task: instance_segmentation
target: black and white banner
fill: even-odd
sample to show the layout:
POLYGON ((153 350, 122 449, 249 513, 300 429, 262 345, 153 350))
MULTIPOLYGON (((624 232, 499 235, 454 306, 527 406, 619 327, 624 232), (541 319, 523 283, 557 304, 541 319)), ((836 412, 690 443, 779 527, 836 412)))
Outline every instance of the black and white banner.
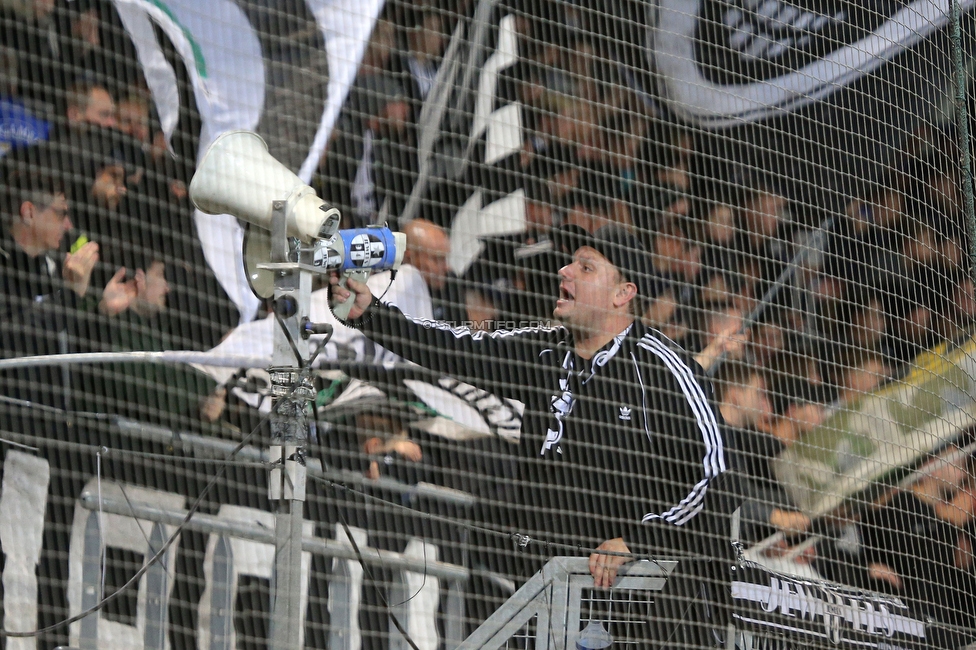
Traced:
POLYGON ((914 615, 901 599, 820 581, 804 579, 771 572, 757 565, 747 564, 738 568, 731 586, 733 603, 733 618, 737 630, 747 630, 786 641, 782 647, 810 647, 871 648, 890 650, 933 647, 925 621, 914 615))
POLYGON ((404 222, 421 215, 423 201, 436 183, 456 184, 468 189, 448 223, 451 228, 451 249, 448 261, 452 270, 461 276, 482 252, 484 238, 520 233, 525 230, 524 193, 519 159, 525 137, 522 121, 523 108, 516 95, 518 81, 515 76, 520 57, 515 15, 502 11, 497 0, 481 0, 472 20, 458 28, 446 53, 435 83, 420 118, 420 174, 401 217, 404 222), (446 159, 459 163, 446 168, 439 167, 437 161, 446 159))
MULTIPOLYGON (((712 127, 734 126, 744 122, 774 117, 822 99, 883 66, 949 24, 952 1, 918 0, 913 2, 865 1, 705 0, 661 0, 652 45, 654 60, 666 86, 666 98, 675 114, 696 124, 712 127)), ((971 0, 960 0, 959 5, 964 12, 976 4, 971 0)))
MULTIPOLYGON (((649 60, 660 76, 661 98, 676 118, 696 129, 699 149, 710 166, 699 173, 738 186, 763 187, 816 210, 842 211, 850 197, 865 198, 873 183, 884 182, 921 129, 938 129, 956 122, 951 100, 955 79, 951 38, 951 0, 886 1, 680 0, 663 0, 649 18, 649 60)), ((971 24, 973 0, 960 0, 964 33, 971 24)))

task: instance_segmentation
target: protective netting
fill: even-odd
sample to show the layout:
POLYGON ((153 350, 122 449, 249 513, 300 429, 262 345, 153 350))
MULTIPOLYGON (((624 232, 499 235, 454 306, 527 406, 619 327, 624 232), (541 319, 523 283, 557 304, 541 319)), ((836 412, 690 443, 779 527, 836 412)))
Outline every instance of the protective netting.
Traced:
POLYGON ((976 641, 976 251, 970 156, 974 104, 972 1, 471 0, 0 0, 0 345, 0 533, 3 648, 332 648, 962 648, 976 641), (362 292, 348 321, 330 312, 327 268, 375 269, 362 292), (326 212, 288 195, 304 183, 342 214, 339 236, 319 229, 326 212), (290 497, 302 465, 307 476, 301 520, 287 530, 290 497), (303 553, 287 554, 286 541, 301 536, 303 553))

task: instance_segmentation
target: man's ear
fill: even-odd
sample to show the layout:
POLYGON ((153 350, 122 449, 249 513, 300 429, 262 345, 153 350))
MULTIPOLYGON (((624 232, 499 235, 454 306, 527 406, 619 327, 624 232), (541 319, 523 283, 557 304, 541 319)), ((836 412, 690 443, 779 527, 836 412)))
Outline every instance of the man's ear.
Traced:
POLYGON ((82 114, 79 108, 75 106, 69 106, 66 112, 66 116, 69 122, 76 122, 81 120, 82 114))
POLYGON ((36 212, 36 206, 30 201, 24 201, 21 205, 19 211, 20 220, 26 224, 30 224, 32 221, 36 212))
POLYGON ((613 304, 618 307, 625 305, 636 297, 637 293, 637 287, 635 283, 631 282, 622 282, 618 284, 614 298, 613 304))

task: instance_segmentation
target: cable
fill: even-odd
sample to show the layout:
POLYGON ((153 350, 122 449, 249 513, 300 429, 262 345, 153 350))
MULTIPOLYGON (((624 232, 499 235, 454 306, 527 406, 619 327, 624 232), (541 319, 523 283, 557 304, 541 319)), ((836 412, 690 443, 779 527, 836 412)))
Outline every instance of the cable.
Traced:
POLYGON ((664 650, 669 647, 668 644, 678 630, 686 621, 688 615, 695 604, 700 598, 702 594, 703 586, 700 586, 694 597, 682 613, 681 616, 675 624, 671 632, 665 640, 661 644, 657 646, 660 650, 664 650))
POLYGON ((428 574, 427 571, 428 560, 427 555, 427 539, 425 533, 422 540, 423 554, 424 570, 422 583, 414 594, 397 604, 394 606, 399 607, 413 600, 418 597, 427 583, 428 574))
MULTIPOLYGON (((137 519, 134 514, 135 509, 126 491, 124 484, 120 483, 116 484, 125 500, 133 519, 137 519)), ((153 550, 153 545, 152 541, 146 533, 142 526, 137 526, 145 541, 148 549, 153 550)), ((170 567, 169 579, 174 579, 175 575, 175 568, 170 567)))
MULTIPOLYGON (((263 469, 268 470, 273 469, 274 463, 269 461, 237 461, 222 459, 189 456, 172 453, 163 453, 139 451, 112 447, 89 445, 61 440, 41 439, 39 447, 23 444, 7 438, 0 437, 0 444, 8 444, 33 451, 40 451, 41 447, 52 447, 62 450, 95 454, 101 452, 103 458, 109 458, 115 456, 178 461, 182 463, 225 465, 232 467, 263 469)), ((28 438, 22 434, 12 434, 18 437, 28 438)), ((64 414, 68 411, 59 411, 64 414)))
POLYGON ((190 463, 222 465, 233 467, 261 469, 269 470, 274 469, 276 463, 269 461, 238 461, 207 458, 200 458, 188 456, 181 456, 173 454, 124 450, 107 447, 102 447, 104 457, 110 457, 113 453, 122 454, 126 456, 163 460, 177 460, 190 463))
POLYGON ((84 417, 105 420, 111 420, 114 416, 102 413, 86 411, 69 411, 65 409, 11 397, 4 395, 0 395, 0 403, 5 403, 27 409, 35 410, 75 417, 84 417))
MULTIPOLYGON (((99 535, 105 526, 103 510, 103 503, 101 483, 101 449, 96 454, 96 473, 98 500, 99 500, 98 517, 99 535)), ((103 545, 100 557, 101 566, 100 567, 100 593, 104 594, 107 563, 107 545, 103 545)))
MULTIPOLYGON (((452 525, 464 530, 484 533, 500 539, 514 540, 523 550, 530 545, 537 547, 566 551, 568 555, 579 553, 591 554, 598 552, 609 556, 624 555, 633 557, 635 561, 649 561, 662 568, 659 559, 648 555, 633 553, 627 554, 600 550, 595 547, 587 547, 533 538, 517 531, 500 530, 472 523, 466 520, 414 510, 400 503, 365 493, 349 486, 324 477, 309 475, 308 479, 336 489, 351 492, 373 502, 411 513, 425 515, 428 519, 452 525)), ((715 559, 708 556, 691 554, 676 554, 673 559, 686 561, 715 559)))
MULTIPOLYGON (((378 595, 387 612, 388 616, 396 628, 401 634, 413 650, 420 650, 419 647, 406 630, 398 618, 393 612, 391 607, 382 590, 377 590, 378 595)), ((373 576, 371 571, 364 559, 359 548, 358 544, 355 540, 340 510, 339 518, 347 537, 350 542, 360 564, 371 583, 376 584, 377 580, 373 576)))
POLYGON ((31 451, 38 452, 41 450, 37 447, 32 446, 25 444, 19 443, 6 438, 0 437, 0 443, 31 451))
POLYGON ((390 279, 387 286, 381 295, 376 299, 381 301, 392 287, 392 285, 396 277, 397 271, 396 269, 390 269, 390 279))

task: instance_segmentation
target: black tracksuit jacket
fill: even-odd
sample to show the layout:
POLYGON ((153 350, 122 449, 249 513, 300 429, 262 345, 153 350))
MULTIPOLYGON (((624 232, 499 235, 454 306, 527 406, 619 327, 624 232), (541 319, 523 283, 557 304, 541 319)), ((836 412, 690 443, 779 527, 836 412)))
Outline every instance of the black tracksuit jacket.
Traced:
MULTIPOLYGON (((533 539, 572 546, 584 552, 609 539, 622 537, 633 553, 661 558, 686 554, 716 558, 730 558, 728 515, 735 502, 725 487, 728 464, 721 423, 710 386, 697 363, 661 333, 636 322, 587 361, 576 355, 571 334, 564 328, 514 330, 484 333, 406 317, 397 308, 376 302, 361 320, 350 323, 377 343, 410 361, 526 404, 516 472, 508 523, 533 539)), ((566 547, 551 546, 550 555, 573 555, 566 547)))

